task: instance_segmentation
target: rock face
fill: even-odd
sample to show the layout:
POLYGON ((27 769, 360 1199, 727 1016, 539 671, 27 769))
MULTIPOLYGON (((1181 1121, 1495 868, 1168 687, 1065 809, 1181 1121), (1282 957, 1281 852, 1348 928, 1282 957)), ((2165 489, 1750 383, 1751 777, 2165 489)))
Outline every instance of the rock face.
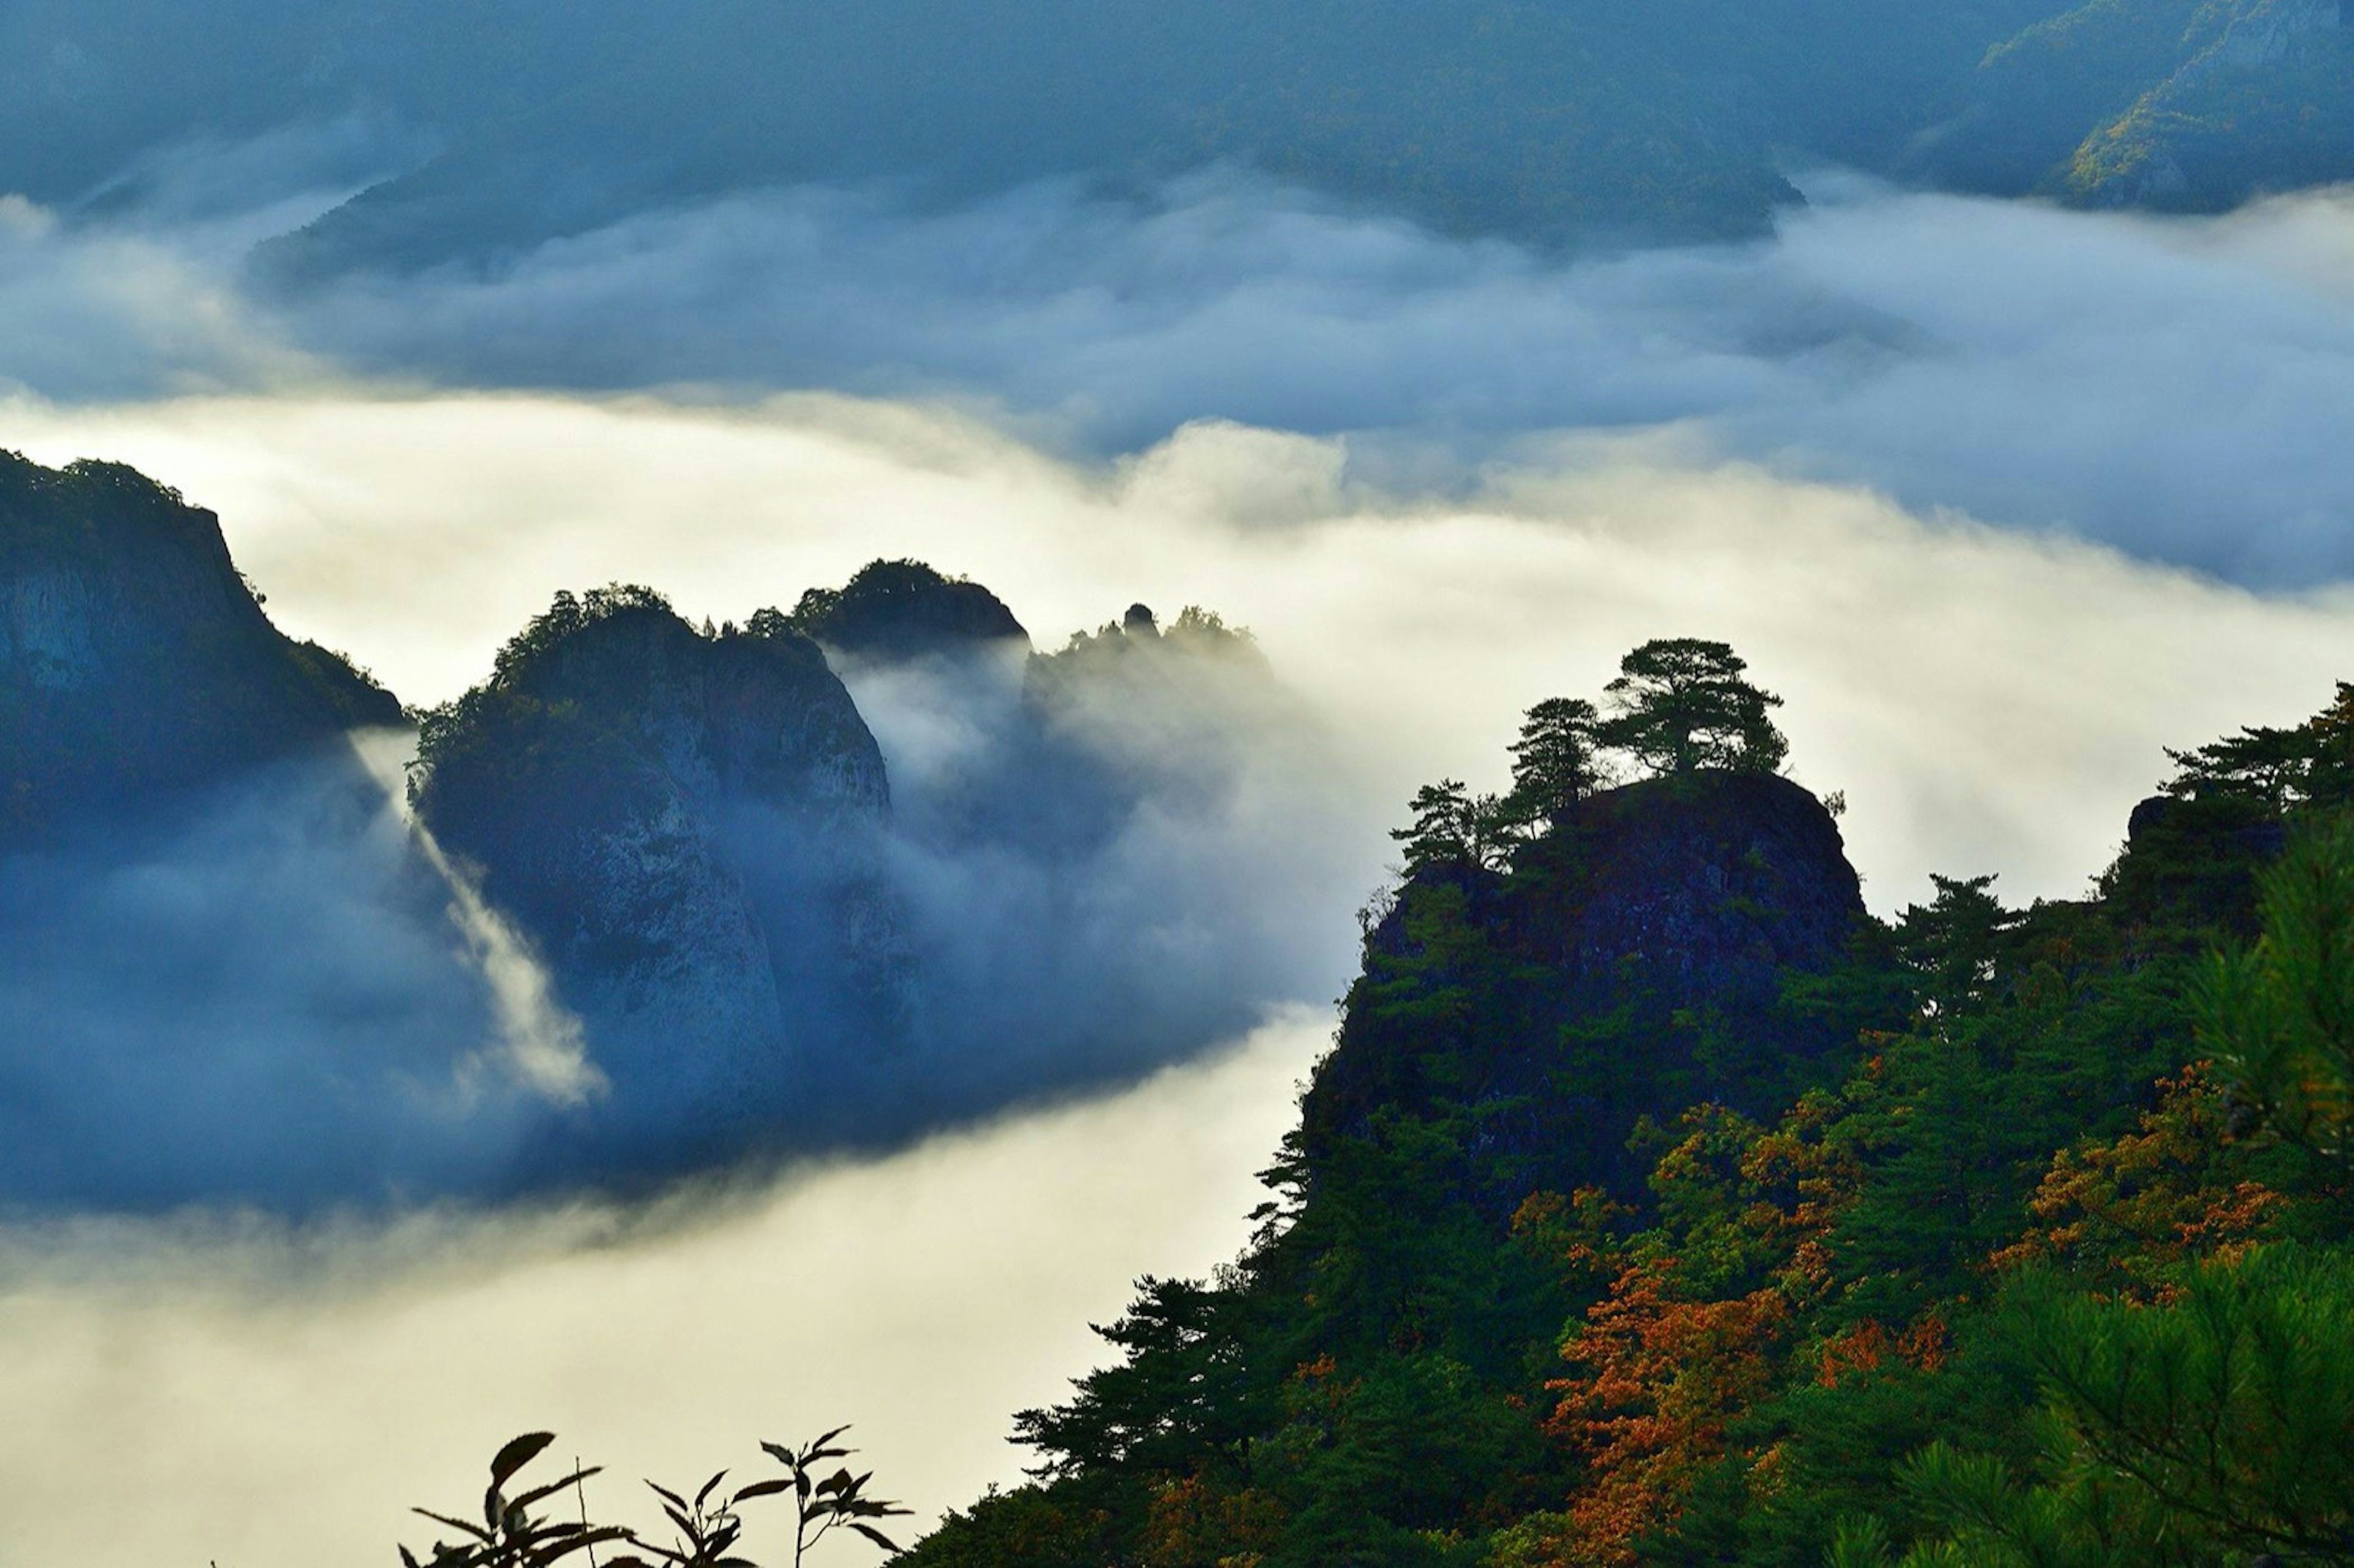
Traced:
POLYGON ((1681 1002, 1759 992, 1783 969, 1819 969, 1837 956, 1865 910, 1857 879, 1834 821, 1814 796, 1785 778, 1708 772, 1682 779, 1657 779, 1597 795, 1537 850, 1536 862, 1552 874, 1556 895, 1532 898, 1525 939, 1583 978, 1606 977, 1634 964, 1681 1002))
POLYGON ((595 1060, 613 1081, 606 1138, 622 1143, 655 1128, 667 1160, 698 1154, 697 1128, 716 1149, 735 1142, 747 1124, 787 1112, 823 1065, 888 1046, 905 998, 898 925, 880 873, 880 833, 890 807, 882 754, 818 647, 770 615, 742 632, 698 633, 647 589, 612 589, 558 599, 501 654, 493 679, 425 722, 415 800, 421 819, 447 849, 479 869, 483 894, 524 929, 551 967, 563 999, 588 1021, 595 1060))
POLYGON ((1706 772, 1646 781, 1597 795, 1515 856, 1509 872, 1460 864, 1426 866, 1367 936, 1365 974, 1352 990, 1337 1049, 1320 1066, 1303 1109, 1310 1150, 1339 1134, 1363 1136, 1384 1108, 1459 1106, 1522 1187, 1631 1181, 1646 1163, 1628 1157, 1624 1140, 1641 1115, 1663 1116, 1707 1100, 1757 1113, 1784 1099, 1812 1062, 1852 1038, 1785 1000, 1792 980, 1831 970, 1865 917, 1859 884, 1831 816, 1806 789, 1778 777, 1706 772))
POLYGON ((36 844, 82 821, 141 809, 257 763, 334 742, 349 727, 402 723, 399 703, 333 652, 279 633, 230 560, 216 515, 123 466, 83 461, 58 471, 0 452, 0 846, 36 844))

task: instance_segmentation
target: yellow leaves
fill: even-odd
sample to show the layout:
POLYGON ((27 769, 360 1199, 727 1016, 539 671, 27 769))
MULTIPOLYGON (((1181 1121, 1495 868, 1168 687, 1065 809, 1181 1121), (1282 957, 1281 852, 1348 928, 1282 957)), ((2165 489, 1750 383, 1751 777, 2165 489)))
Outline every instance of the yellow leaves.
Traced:
POLYGON ((2236 1256, 2266 1232, 2287 1206, 2285 1196, 2260 1182, 2230 1173, 2224 1153, 2228 1116, 2224 1090, 2205 1063, 2160 1081, 2161 1102, 2140 1118, 2136 1129, 2108 1143, 2062 1150, 2056 1156, 2028 1206, 2037 1223, 2018 1242, 1993 1254, 1988 1264, 1999 1270, 2048 1259, 2087 1269, 2106 1287, 2147 1290, 2160 1275, 2190 1259, 2236 1256))

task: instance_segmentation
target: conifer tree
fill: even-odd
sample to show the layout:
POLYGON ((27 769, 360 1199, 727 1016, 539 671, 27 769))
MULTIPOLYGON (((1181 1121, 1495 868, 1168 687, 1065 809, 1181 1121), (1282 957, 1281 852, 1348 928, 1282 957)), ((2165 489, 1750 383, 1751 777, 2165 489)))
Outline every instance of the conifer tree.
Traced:
POLYGON ((1596 727, 1602 743, 1627 752, 1656 774, 1680 775, 1703 768, 1764 773, 1776 772, 1787 756, 1787 741, 1769 717, 1782 700, 1744 680, 1745 662, 1724 642, 1684 638, 1651 641, 1630 652, 1621 662, 1619 676, 1606 686, 1613 715, 1596 727))
POLYGON ((1548 698, 1528 710, 1519 737, 1509 748, 1512 756, 1512 787, 1502 802, 1506 821, 1529 831, 1561 821, 1578 801, 1610 783, 1610 771, 1597 734, 1603 720, 1595 705, 1584 698, 1548 698))

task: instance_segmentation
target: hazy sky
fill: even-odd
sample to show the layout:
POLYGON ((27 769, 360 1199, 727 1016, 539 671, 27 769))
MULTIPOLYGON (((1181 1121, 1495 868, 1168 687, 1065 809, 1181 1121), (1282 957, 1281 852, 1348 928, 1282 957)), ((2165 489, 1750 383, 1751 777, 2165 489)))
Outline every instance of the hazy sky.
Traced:
MULTIPOLYGON (((332 198, 295 144, 189 159, 182 184, 97 228, 0 197, 0 447, 131 461, 214 509, 281 626, 347 650, 414 703, 454 695, 555 588, 648 581, 694 617, 738 618, 884 556, 917 556, 994 588, 1045 646, 1143 602, 1206 605, 1252 628, 1301 715, 1251 735, 1256 783, 1229 812, 1154 834, 1105 874, 1179 913, 1155 938, 1182 944, 1226 903, 1250 910, 1261 995, 1291 1006, 1246 1050, 1102 1102, 952 1135, 896 1159, 687 1198, 656 1213, 442 1213, 301 1230, 219 1217, 50 1224, 0 1234, 0 1382, 16 1417, 0 1446, 0 1562, 272 1568, 387 1553, 407 1502, 463 1499, 498 1440, 544 1424, 588 1457, 673 1480, 748 1457, 752 1443, 856 1419, 882 1485, 936 1509, 1011 1474, 1010 1411, 1055 1393, 1139 1271, 1197 1272, 1226 1255, 1355 955, 1352 911, 1381 877, 1406 795, 1443 773, 1496 786, 1518 714, 1545 695, 1596 694, 1626 648, 1656 635, 1727 638, 1783 696, 1797 777, 1849 800, 1843 828, 1876 910, 1925 895, 1928 873, 1999 872, 2011 899, 2080 893, 2176 747, 2319 708, 2354 645, 2354 471, 2344 460, 2354 391, 2354 205, 2327 195, 2196 222, 2073 215, 1814 183, 1819 204, 1758 245, 1568 261, 1439 238, 1232 179, 1200 180, 1139 206, 1050 187, 918 218, 862 196, 801 190, 642 218, 476 270, 352 281, 297 300, 250 286, 245 249, 332 198), (131 1475, 154 1489, 134 1507, 107 1501, 131 1475)), ((355 927, 292 872, 282 890, 319 952, 355 927)), ((122 926, 101 887, 76 916, 92 933, 122 926)), ((393 991, 441 958, 369 970, 393 991)))

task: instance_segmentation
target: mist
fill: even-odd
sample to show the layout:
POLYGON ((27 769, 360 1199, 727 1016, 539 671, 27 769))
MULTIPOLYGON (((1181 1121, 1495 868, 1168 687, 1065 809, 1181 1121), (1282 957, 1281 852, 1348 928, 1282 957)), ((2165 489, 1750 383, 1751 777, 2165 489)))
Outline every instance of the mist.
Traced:
POLYGON ((10 1214, 67 1207, 167 1209, 194 1198, 301 1209, 343 1201, 388 1202, 501 1186, 533 1122, 570 1088, 517 1010, 506 1006, 452 909, 451 886, 421 860, 385 796, 350 758, 293 760, 97 836, 0 860, 0 1178, 10 1214))
POLYGON ((1030 664, 1002 657, 877 665, 845 659, 845 680, 883 748, 893 783, 893 821, 885 838, 891 882, 909 922, 916 1054, 875 1087, 929 1123, 1028 1096, 1054 1096, 1117 1082, 1243 1034, 1274 1009, 1306 1006, 1338 994, 1353 957, 1354 926, 1325 912, 1348 909, 1366 870, 1348 826, 1353 808, 1322 718, 1290 691, 1247 641, 1178 628, 1112 630, 1030 664))
POLYGON ((778 392, 824 391, 957 407, 1075 461, 1129 456, 1205 418, 1350 440, 1350 471, 1386 486, 1456 496, 1563 432, 1655 433, 1692 463, 1755 462, 1780 475, 1874 486, 1913 509, 1953 508, 1996 525, 2066 533, 2258 587, 2332 582, 2354 571, 2354 480, 2335 458, 2354 374, 2354 199, 2323 191, 2201 219, 2093 214, 1897 190, 1830 170, 1801 178, 1808 205, 1785 209, 1766 241, 1568 256, 1443 234, 1232 170, 1210 170, 1134 196, 1053 181, 950 207, 911 205, 882 186, 792 186, 640 212, 570 236, 419 270, 344 271, 295 290, 263 282, 245 257, 333 205, 359 170, 400 150, 392 133, 351 122, 150 155, 103 211, 66 214, 16 196, 0 205, 0 376, 40 397, 84 402, 184 391, 270 391, 366 381, 610 393, 663 387, 733 405, 778 392))
MULTIPOLYGON (((1204 1273, 1242 1244, 1260 1169, 1294 1111, 1289 1092, 1323 1037, 1318 1019, 1283 1019, 1237 1051, 1157 1077, 1137 1094, 948 1137, 887 1163, 804 1167, 754 1187, 695 1187, 649 1208, 579 1203, 470 1213, 429 1208, 371 1223, 206 1216, 15 1224, 0 1236, 0 1370, 16 1415, 0 1436, 0 1561, 127 1568, 176 1561, 263 1568, 389 1560, 396 1541, 422 1552, 435 1527, 406 1511, 412 1503, 461 1513, 480 1494, 489 1454, 518 1431, 557 1429, 559 1456, 608 1465, 589 1506, 651 1528, 661 1519, 638 1478, 693 1486, 724 1465, 744 1480, 766 1467, 758 1439, 801 1440, 845 1421, 881 1495, 908 1501, 919 1524, 1019 1474, 1023 1456, 1003 1442, 1013 1409, 1055 1398, 1096 1357, 1088 1323, 1116 1317, 1137 1273, 1204 1273)), ((772 1540, 756 1519, 749 1546, 765 1558, 772 1540)))
POLYGON ((0 202, 0 446, 129 461, 213 509, 281 629, 347 651, 411 704, 458 695, 555 588, 648 582, 693 619, 741 620, 883 557, 916 556, 991 587, 1048 650, 1144 604, 1207 607, 1253 632, 1264 676, 1150 714, 1106 694, 1069 715, 1075 745, 1130 767, 1129 802, 1078 851, 935 832, 952 779, 994 743, 974 693, 849 673, 892 770, 902 821, 887 850, 945 1024, 887 1091, 893 1150, 823 1168, 744 1169, 651 1203, 502 1202, 519 1149, 596 1082, 595 1038, 570 1046, 529 951, 498 942, 385 798, 288 776, 252 780, 144 837, 0 866, 0 1001, 13 1127, 0 1174, 53 1213, 0 1232, 1 1375, 22 1415, 0 1468, 0 1561, 310 1563, 387 1551, 408 1504, 465 1498, 496 1442, 548 1425, 588 1459, 674 1481, 851 1418, 885 1490, 934 1510, 1014 1476, 1006 1417, 1085 1368, 1135 1272, 1199 1272, 1226 1256, 1357 955, 1353 910, 1391 874, 1393 828, 1415 786, 1446 775, 1496 788, 1521 712, 1547 695, 1596 695, 1628 647, 1659 635, 1726 638, 1777 694, 1798 780, 1848 800, 1841 828, 1877 913, 1927 896, 1929 874, 1997 874, 2009 901, 2081 895, 2179 747, 2317 710, 2354 645, 2354 491, 2341 411, 2354 405, 2354 200, 2320 193, 2200 220, 2090 215, 1897 192, 1829 174, 1761 242, 1573 258, 1450 237, 1226 171, 1121 197, 1067 183, 922 209, 877 189, 790 187, 652 212, 463 264, 273 284, 250 258, 405 155, 398 136, 358 124, 153 158, 102 207, 0 202))
POLYGON ((1277 684, 1316 717, 1315 734, 1277 721, 1324 827, 1347 846, 1344 862, 1301 895, 1341 938, 1296 995, 1327 1001, 1352 961, 1346 915, 1379 878, 1404 802, 1416 785, 1447 774, 1494 788, 1522 711, 1544 696, 1597 694, 1625 650, 1655 635, 1727 638, 1787 705, 1796 776, 1849 799, 1843 832, 1879 912, 1928 895, 1927 874, 1999 871, 2008 897, 2074 896, 2114 854, 2129 809, 2168 774, 2163 749, 2317 712, 2341 669, 2354 608, 2343 588, 2264 595, 2079 542, 1907 509, 1868 488, 1787 480, 1753 465, 1696 465, 1649 438, 1564 441, 1458 500, 1385 492, 1350 475, 1351 441, 1204 423, 1117 465, 1063 460, 967 416, 897 404, 807 397, 722 410, 648 400, 472 396, 188 400, 92 409, 18 402, 7 420, 36 457, 114 452, 219 509, 233 548, 288 632, 347 649, 412 702, 446 700, 484 673, 492 650, 564 582, 654 581, 691 617, 740 620, 882 556, 912 556, 987 583, 1047 647, 1135 603, 1204 606, 1253 630, 1277 684))

